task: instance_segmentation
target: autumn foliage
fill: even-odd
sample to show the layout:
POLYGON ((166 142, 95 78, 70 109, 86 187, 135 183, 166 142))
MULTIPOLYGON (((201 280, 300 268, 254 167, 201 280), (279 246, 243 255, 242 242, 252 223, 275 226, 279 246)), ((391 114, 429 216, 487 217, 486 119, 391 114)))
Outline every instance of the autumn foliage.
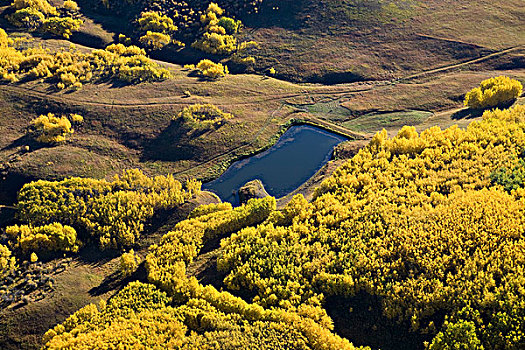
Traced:
POLYGON ((116 248, 132 246, 140 236, 147 220, 151 218, 157 211, 176 207, 192 197, 200 190, 200 183, 191 180, 184 186, 170 175, 166 176, 148 177, 138 170, 129 170, 109 181, 85 178, 69 178, 62 181, 38 181, 27 184, 20 190, 18 197, 18 204, 19 218, 34 227, 49 224, 55 222, 71 226, 85 234, 85 239, 93 241, 99 244, 101 248, 116 248))
POLYGON ((56 88, 63 89, 67 88, 80 89, 83 84, 103 79, 113 79, 132 84, 164 80, 172 76, 167 69, 162 68, 148 58, 144 50, 136 46, 126 46, 122 44, 112 44, 103 49, 96 49, 87 54, 78 50, 73 46, 68 49, 56 51, 40 48, 29 48, 25 49, 19 48, 13 40, 9 38, 3 29, 0 29, 0 76, 3 81, 14 82, 24 79, 44 79, 56 84, 56 88))
POLYGON ((482 81, 479 87, 475 88, 466 94, 464 103, 467 107, 475 109, 486 109, 505 105, 517 99, 522 94, 523 88, 522 84, 518 81, 505 76, 500 76, 498 77, 492 78, 482 81))

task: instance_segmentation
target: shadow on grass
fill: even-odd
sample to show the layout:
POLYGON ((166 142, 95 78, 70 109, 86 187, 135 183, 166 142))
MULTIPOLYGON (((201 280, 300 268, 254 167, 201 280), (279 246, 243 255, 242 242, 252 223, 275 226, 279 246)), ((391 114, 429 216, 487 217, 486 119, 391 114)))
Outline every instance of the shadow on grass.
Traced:
POLYGON ((192 143, 192 141, 210 131, 209 129, 203 129, 197 130, 190 127, 180 118, 172 121, 169 126, 165 129, 155 138, 147 142, 144 147, 143 156, 143 161, 156 160, 169 161, 192 160, 201 160, 203 151, 202 149, 192 143))
POLYGON ((92 267, 97 267, 101 266, 120 255, 120 251, 109 249, 105 250, 101 250, 96 244, 89 243, 87 246, 80 250, 78 257, 78 260, 86 264, 88 264, 92 267))
POLYGON ((471 119, 481 117, 485 111, 488 111, 497 108, 501 110, 510 108, 511 107, 516 103, 517 99, 508 102, 500 105, 496 107, 482 109, 478 109, 466 108, 459 111, 455 113, 451 116, 451 119, 455 120, 464 119, 471 119))
POLYGON ((106 276, 100 285, 96 287, 91 288, 88 292, 91 296, 99 296, 107 293, 113 291, 117 292, 126 286, 131 282, 138 281, 147 283, 147 272, 145 267, 145 263, 142 263, 133 274, 127 277, 123 276, 120 271, 117 271, 108 276, 106 276))
POLYGON ((473 109, 465 108, 451 115, 451 119, 455 120, 468 119, 472 119, 476 118, 481 117, 484 111, 485 110, 479 109, 473 109))

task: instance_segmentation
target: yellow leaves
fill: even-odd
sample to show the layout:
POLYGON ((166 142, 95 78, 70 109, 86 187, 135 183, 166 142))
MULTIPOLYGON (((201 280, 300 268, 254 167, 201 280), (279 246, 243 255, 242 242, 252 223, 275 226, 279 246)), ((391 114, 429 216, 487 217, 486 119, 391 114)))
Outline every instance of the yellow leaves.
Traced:
POLYGON ((525 123, 525 105, 517 105, 511 108, 501 110, 497 108, 493 110, 485 111, 482 116, 484 120, 493 119, 505 121, 511 123, 525 123))
POLYGON ((0 244, 0 278, 2 278, 16 268, 16 263, 15 259, 12 255, 12 253, 7 246, 0 244))
MULTIPOLYGON (((2 79, 9 81, 16 81, 22 78, 53 78, 58 80, 57 87, 61 89, 69 88, 78 89, 85 83, 103 77, 117 79, 129 83, 151 82, 167 79, 172 76, 168 69, 162 68, 147 57, 144 50, 136 46, 126 46, 122 44, 111 44, 104 50, 94 50, 86 54, 79 51, 72 47, 68 49, 55 52, 39 48, 19 49, 13 47, 9 38, 2 44, 0 31, 0 75, 2 79)), ((59 32, 65 35, 71 35, 71 24, 75 25, 80 24, 69 18, 62 18, 54 17, 45 20, 45 25, 48 30, 59 32)), ((164 37, 159 38, 154 32, 148 40, 153 39, 152 45, 156 45, 168 39, 164 37)))
POLYGON ((224 66, 220 63, 215 63, 208 59, 204 59, 197 64, 196 69, 200 71, 201 76, 212 79, 217 79, 226 76, 229 72, 227 66, 224 66))
POLYGON ((224 112, 217 107, 211 104, 195 104, 184 108, 177 116, 177 118, 181 118, 187 123, 191 126, 195 128, 205 128, 213 126, 216 127, 220 126, 225 123, 226 120, 233 118, 232 114, 224 112))
POLYGON ((522 84, 517 80, 504 76, 499 76, 482 81, 479 87, 472 90, 466 94, 464 103, 467 107, 475 109, 486 108, 491 108, 507 104, 507 103, 511 102, 520 96, 523 90, 522 84))
POLYGON ((143 12, 138 20, 139 28, 144 32, 148 31, 161 33, 166 34, 177 31, 178 27, 173 24, 173 20, 167 16, 163 15, 159 12, 151 11, 143 12))
POLYGON ((58 15, 56 8, 50 5, 48 1, 44 0, 14 0, 12 4, 13 8, 17 10, 28 8, 32 8, 37 10, 47 15, 58 15))
POLYGON ((77 238, 77 234, 74 228, 58 223, 53 223, 46 225, 40 226, 16 225, 7 227, 6 232, 15 247, 26 254, 30 252, 42 252, 46 253, 53 252, 78 252, 80 242, 77 238))
POLYGON ((137 170, 129 170, 112 182, 103 180, 72 178, 57 182, 39 181, 26 184, 19 193, 19 199, 18 206, 21 219, 35 225, 42 225, 54 221, 70 225, 76 228, 85 230, 99 243, 102 248, 117 248, 133 245, 142 232, 146 220, 152 217, 156 210, 173 208, 194 196, 200 189, 200 183, 189 182, 189 187, 185 188, 170 175, 149 178, 137 170))
POLYGON ((80 9, 78 5, 75 1, 71 0, 65 0, 63 4, 63 8, 67 9, 67 10, 75 12, 75 11, 79 11, 79 9, 80 9))
POLYGON ((139 40, 141 43, 154 49, 154 50, 158 50, 171 43, 171 38, 169 35, 157 32, 147 31, 146 34, 140 37, 139 40))
POLYGON ((225 55, 233 53, 237 48, 237 40, 234 36, 225 34, 221 34, 214 32, 205 32, 201 38, 193 43, 191 46, 202 51, 213 54, 218 55, 225 55))
POLYGON ((65 142, 66 136, 70 135, 74 132, 70 121, 66 116, 56 117, 53 113, 49 113, 46 115, 41 115, 30 122, 33 129, 33 133, 36 140, 41 143, 50 144, 65 142))
MULTIPOLYGON (((12 14, 8 16, 9 21, 16 26, 21 27, 25 27, 31 30, 39 30, 43 32, 53 34, 68 39, 73 31, 77 31, 83 23, 82 20, 73 18, 68 16, 61 16, 55 7, 51 6, 46 0, 14 0, 12 6, 16 11, 12 14)), ((64 3, 64 9, 71 11, 78 11, 78 6, 75 1, 67 0, 64 3)))
POLYGON ((135 253, 133 249, 130 250, 130 251, 121 255, 119 269, 123 276, 127 277, 129 276, 137 269, 139 261, 139 257, 135 255, 135 253))
MULTIPOLYGON (((414 330, 425 325, 421 322, 441 311, 455 316, 465 304, 470 304, 488 320, 479 331, 484 332, 483 339, 496 334, 486 328, 494 317, 494 309, 502 311, 501 300, 509 300, 513 307, 505 308, 512 319, 517 321, 504 332, 511 332, 524 326, 520 305, 525 305, 524 290, 520 285, 525 279, 525 233, 523 190, 517 190, 511 194, 491 185, 490 173, 503 166, 512 168, 525 147, 523 132, 523 107, 519 106, 509 110, 486 112, 483 122, 474 122, 465 130, 454 127, 445 130, 431 128, 418 135, 413 127, 405 127, 392 139, 388 139, 385 131, 377 134, 369 145, 327 179, 316 192, 312 203, 285 220, 283 213, 273 213, 265 225, 246 228, 222 242, 222 254, 218 260, 218 269, 229 273, 223 282, 228 288, 249 290, 256 294, 254 301, 262 305, 294 308, 317 299, 322 304, 326 295, 351 296, 361 290, 380 297, 385 301, 380 305, 387 316, 410 322, 414 330), (282 220, 286 225, 273 227, 282 220)), ((492 340, 484 340, 488 346, 497 347, 492 340)))
POLYGON ((43 21, 40 30, 43 32, 54 34, 63 37, 67 39, 71 36, 73 31, 78 31, 80 27, 83 23, 83 21, 79 19, 74 19, 70 17, 49 17, 43 21))

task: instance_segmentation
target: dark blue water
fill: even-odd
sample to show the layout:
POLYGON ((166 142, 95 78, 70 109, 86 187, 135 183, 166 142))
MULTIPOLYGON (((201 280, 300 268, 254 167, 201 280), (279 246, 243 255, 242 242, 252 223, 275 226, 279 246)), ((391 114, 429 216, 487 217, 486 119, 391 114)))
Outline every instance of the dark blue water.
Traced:
POLYGON ((334 147, 341 142, 347 140, 345 137, 308 125, 291 126, 281 137, 276 144, 264 152, 234 163, 216 180, 203 184, 202 188, 216 193, 223 200, 237 205, 239 201, 236 193, 246 182, 260 178, 269 194, 278 198, 290 193, 311 177, 329 160, 334 147))

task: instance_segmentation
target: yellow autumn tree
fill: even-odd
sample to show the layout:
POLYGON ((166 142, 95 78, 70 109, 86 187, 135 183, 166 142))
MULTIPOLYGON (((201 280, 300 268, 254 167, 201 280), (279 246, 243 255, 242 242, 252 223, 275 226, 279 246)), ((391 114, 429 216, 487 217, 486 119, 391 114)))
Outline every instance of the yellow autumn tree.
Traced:
POLYGON ((509 103, 515 100, 522 94, 523 88, 522 84, 517 80, 504 76, 499 76, 482 81, 479 87, 475 88, 466 94, 464 102, 464 106, 474 109, 483 109, 501 106, 509 103))

